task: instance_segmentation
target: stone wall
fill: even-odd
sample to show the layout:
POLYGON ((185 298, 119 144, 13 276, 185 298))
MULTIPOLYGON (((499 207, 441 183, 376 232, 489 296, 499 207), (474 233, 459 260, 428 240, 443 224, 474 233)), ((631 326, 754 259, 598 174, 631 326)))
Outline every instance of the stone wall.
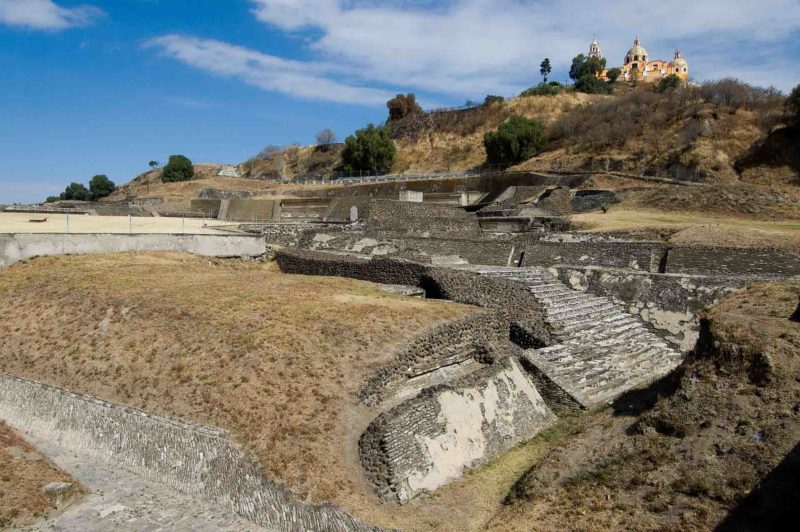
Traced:
POLYGON ((166 251, 174 251, 190 253, 206 256, 225 257, 259 256, 265 253, 264 239, 259 236, 233 235, 185 235, 151 234, 0 234, 0 266, 7 266, 24 259, 36 256, 95 253, 166 251))
POLYGON ((509 321, 523 324, 529 335, 538 339, 544 345, 548 345, 551 339, 551 332, 544 320, 545 310, 532 294, 513 281, 483 276, 473 272, 436 267, 404 260, 388 258, 370 258, 298 249, 287 249, 276 252, 276 260, 282 272, 296 274, 346 277, 384 284, 394 284, 416 286, 425 290, 426 297, 444 299, 491 309, 497 309, 506 313, 509 321))
POLYGON ((467 212, 460 208, 437 204, 382 200, 375 199, 370 202, 369 216, 367 222, 367 226, 370 231, 388 231, 413 236, 449 238, 475 238, 479 236, 481 231, 475 214, 467 212))
POLYGON ((666 273, 730 275, 767 275, 790 276, 800 275, 800 256, 782 250, 770 248, 741 248, 706 246, 675 246, 670 249, 666 263, 666 273))
POLYGON ((511 255, 513 264, 525 253, 524 266, 540 266, 567 265, 583 267, 592 266, 636 270, 645 272, 699 275, 736 276, 757 275, 791 276, 800 274, 800 256, 782 250, 770 248, 746 248, 675 245, 657 242, 599 241, 560 242, 539 240, 539 235, 531 234, 494 238, 453 239, 449 238, 425 238, 369 228, 365 231, 346 232, 317 238, 312 234, 300 245, 317 249, 345 250, 378 255, 393 255, 421 262, 436 262, 442 260, 474 264, 506 266, 511 255))
POLYGON ((569 266, 557 266, 550 269, 570 288, 609 298, 618 303, 624 304, 629 312, 636 315, 654 328, 665 332, 670 340, 686 352, 694 347, 699 335, 698 312, 715 303, 724 295, 765 278, 718 276, 700 276, 677 274, 659 274, 626 270, 591 267, 581 268, 569 266))
POLYGON ((487 310, 464 319, 446 323, 427 333, 416 338, 395 354, 394 361, 384 366, 369 378, 360 390, 359 397, 365 404, 373 406, 397 396, 407 397, 434 383, 438 384, 449 379, 462 365, 465 371, 473 370, 481 364, 488 364, 508 355, 509 347, 508 316, 497 311, 487 310))
POLYGON ((113 465, 127 469, 143 477, 216 502, 258 524, 272 529, 289 531, 302 530, 329 531, 378 530, 364 525, 342 511, 329 506, 313 506, 296 501, 288 491, 265 476, 261 467, 247 452, 231 441, 226 433, 218 429, 198 426, 178 420, 148 414, 139 410, 77 394, 36 382, 0 374, 0 416, 19 431, 34 434, 38 437, 56 439, 67 449, 88 454, 113 465))
POLYGON ((432 491, 462 476, 465 470, 485 463, 521 442, 529 440, 556 419, 514 358, 507 358, 451 384, 427 389, 416 397, 382 414, 371 423, 359 441, 359 456, 367 476, 382 500, 406 502, 419 493, 432 491))

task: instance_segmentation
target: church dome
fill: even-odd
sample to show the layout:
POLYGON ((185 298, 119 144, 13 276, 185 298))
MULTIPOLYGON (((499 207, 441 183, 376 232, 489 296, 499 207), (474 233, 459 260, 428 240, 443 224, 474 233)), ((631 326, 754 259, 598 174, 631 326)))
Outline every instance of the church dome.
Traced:
POLYGON ((634 45, 627 53, 625 59, 625 63, 626 65, 632 62, 648 62, 649 55, 646 49, 640 45, 638 37, 634 40, 634 45))
POLYGON ((670 66, 683 68, 688 67, 688 63, 683 57, 680 50, 676 50, 674 59, 670 62, 670 66))

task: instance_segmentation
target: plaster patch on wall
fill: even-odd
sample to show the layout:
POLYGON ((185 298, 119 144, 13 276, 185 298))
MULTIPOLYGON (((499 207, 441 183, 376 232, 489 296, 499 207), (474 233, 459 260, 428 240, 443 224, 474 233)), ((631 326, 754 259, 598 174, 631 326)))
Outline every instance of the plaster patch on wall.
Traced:
POLYGON ((466 377, 454 384, 439 388, 432 388, 386 412, 374 420, 360 439, 359 449, 362 466, 382 499, 406 502, 421 492, 431 492, 461 477, 465 470, 483 464, 521 442, 532 438, 556 419, 534 386, 515 359, 509 358, 466 377))
POLYGON ((494 383, 490 383, 488 388, 494 388, 494 397, 482 396, 476 388, 465 394, 444 391, 438 398, 440 409, 439 420, 445 423, 446 429, 444 433, 433 438, 417 436, 427 452, 431 464, 426 471, 416 471, 407 480, 411 492, 427 491, 431 492, 450 481, 460 477, 462 471, 484 456, 486 445, 486 441, 482 428, 485 419, 481 407, 482 401, 487 412, 496 412, 497 393, 494 383))
POLYGON ((378 245, 380 241, 370 238, 364 238, 357 241, 352 247, 352 251, 358 252, 362 252, 365 248, 369 247, 373 247, 378 245))

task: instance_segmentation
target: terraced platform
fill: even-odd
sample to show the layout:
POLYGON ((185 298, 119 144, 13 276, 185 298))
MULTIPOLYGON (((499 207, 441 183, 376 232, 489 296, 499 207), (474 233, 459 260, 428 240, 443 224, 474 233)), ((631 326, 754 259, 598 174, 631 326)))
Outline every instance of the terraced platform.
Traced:
POLYGON ((607 298, 595 296, 570 289, 543 268, 511 268, 485 267, 477 270, 480 274, 505 278, 523 283, 545 307, 548 321, 553 328, 557 344, 545 348, 525 350, 523 361, 531 372, 540 392, 551 405, 570 408, 586 408, 612 400, 627 391, 654 381, 675 369, 682 360, 682 354, 674 349, 647 328, 641 320, 607 298))

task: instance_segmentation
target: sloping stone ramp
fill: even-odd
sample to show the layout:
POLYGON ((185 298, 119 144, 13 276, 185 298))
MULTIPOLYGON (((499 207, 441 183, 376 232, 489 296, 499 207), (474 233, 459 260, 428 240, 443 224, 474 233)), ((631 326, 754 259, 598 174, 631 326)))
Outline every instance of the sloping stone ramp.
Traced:
POLYGON ((566 408, 588 408, 614 399, 629 390, 655 381, 674 370, 682 361, 682 354, 669 346, 659 337, 648 329, 640 319, 609 299, 573 290, 562 283, 543 268, 514 268, 482 267, 477 271, 483 275, 500 277, 524 283, 529 291, 545 306, 548 324, 553 328, 556 344, 545 348, 525 350, 523 360, 532 375, 540 392, 551 405, 566 408))

